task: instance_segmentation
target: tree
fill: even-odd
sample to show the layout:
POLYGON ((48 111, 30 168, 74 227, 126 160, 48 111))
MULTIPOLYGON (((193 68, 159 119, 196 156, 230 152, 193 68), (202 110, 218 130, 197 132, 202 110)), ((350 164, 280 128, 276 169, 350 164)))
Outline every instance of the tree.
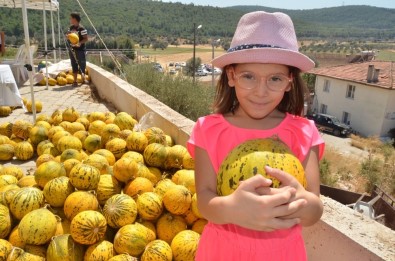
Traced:
POLYGON ((193 74, 193 70, 195 67, 195 70, 199 67, 202 62, 201 58, 200 57, 196 57, 195 62, 195 66, 193 66, 193 58, 191 58, 186 62, 185 73, 190 76, 194 75, 193 74))
POLYGON ((163 40, 157 40, 153 42, 152 47, 155 51, 157 49, 161 49, 163 50, 167 48, 168 44, 168 42, 163 40))

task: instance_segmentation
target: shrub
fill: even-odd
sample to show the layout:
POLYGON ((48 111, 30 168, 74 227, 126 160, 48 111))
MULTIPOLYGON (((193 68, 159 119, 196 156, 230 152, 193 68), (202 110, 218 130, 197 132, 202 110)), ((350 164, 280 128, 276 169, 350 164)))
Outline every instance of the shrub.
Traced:
POLYGON ((371 192, 373 188, 374 185, 379 183, 380 181, 382 172, 383 164, 382 160, 381 160, 377 158, 372 158, 371 156, 365 160, 361 162, 360 169, 360 174, 366 178, 367 180, 365 187, 366 192, 371 192))
POLYGON ((321 183, 330 186, 334 186, 336 183, 336 179, 333 175, 332 177, 331 169, 331 165, 329 161, 325 158, 320 162, 319 167, 321 183))
POLYGON ((147 93, 153 96, 176 111, 188 118, 195 121, 200 117, 209 114, 214 92, 212 88, 208 87, 203 84, 198 82, 194 83, 190 77, 178 76, 174 76, 160 73, 156 71, 151 64, 143 64, 139 65, 135 65, 125 66, 125 72, 127 76, 127 81, 147 93))

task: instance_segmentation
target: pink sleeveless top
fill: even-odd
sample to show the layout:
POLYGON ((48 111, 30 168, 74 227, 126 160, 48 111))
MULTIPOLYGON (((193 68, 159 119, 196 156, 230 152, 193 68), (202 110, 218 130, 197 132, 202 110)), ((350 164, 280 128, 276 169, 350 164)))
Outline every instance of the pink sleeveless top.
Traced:
MULTIPOLYGON (((303 162, 312 147, 319 146, 319 156, 321 159, 324 151, 324 142, 319 133, 313 121, 303 118, 288 114, 279 125, 272 129, 264 130, 248 129, 237 127, 231 124, 220 114, 215 114, 199 118, 193 130, 187 145, 188 150, 193 157, 195 146, 205 149, 208 154, 215 171, 217 172, 222 162, 229 152, 238 145, 248 140, 260 138, 267 138, 275 135, 288 145, 298 159, 303 162)), ((290 260, 295 261, 306 260, 306 256, 303 239, 301 233, 301 226, 297 225, 289 229, 266 232, 257 231, 248 229, 232 224, 219 225, 209 222, 205 228, 200 240, 196 260, 214 260, 218 261, 225 260, 290 260)))

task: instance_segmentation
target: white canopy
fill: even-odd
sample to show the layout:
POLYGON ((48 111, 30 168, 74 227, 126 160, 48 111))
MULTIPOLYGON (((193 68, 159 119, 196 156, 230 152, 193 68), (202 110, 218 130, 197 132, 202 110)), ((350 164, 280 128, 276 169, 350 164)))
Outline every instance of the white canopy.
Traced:
MULTIPOLYGON (((45 49, 47 52, 46 32, 46 19, 45 12, 46 10, 51 11, 52 32, 53 44, 54 49, 55 47, 55 41, 53 27, 53 20, 52 11, 56 10, 59 14, 59 2, 56 0, 0 0, 0 7, 11 8, 21 8, 22 10, 23 21, 25 41, 25 46, 29 59, 28 63, 33 67, 34 67, 32 54, 30 50, 30 39, 28 27, 27 10, 28 9, 43 10, 44 28, 45 45, 45 49)), ((33 84, 33 70, 28 70, 30 86, 32 104, 33 120, 35 123, 36 119, 36 112, 34 95, 33 84)), ((48 70, 46 69, 47 78, 48 76, 48 70)), ((47 89, 48 87, 48 80, 47 82, 47 89)))
MULTIPOLYGON (((48 11, 52 10, 54 11, 58 10, 59 6, 59 2, 56 0, 25 0, 25 4, 27 9, 43 10, 43 8, 48 11)), ((17 8, 22 8, 22 1, 24 0, 0 0, 0 7, 17 8)))

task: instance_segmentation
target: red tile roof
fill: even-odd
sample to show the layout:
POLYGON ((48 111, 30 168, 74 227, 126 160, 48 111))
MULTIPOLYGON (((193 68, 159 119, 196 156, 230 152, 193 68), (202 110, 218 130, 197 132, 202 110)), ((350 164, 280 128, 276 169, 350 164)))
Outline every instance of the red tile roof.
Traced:
POLYGON ((329 77, 337 79, 361 83, 375 87, 387 88, 395 90, 395 62, 379 61, 369 61, 371 62, 355 63, 349 64, 331 67, 315 68, 308 72, 318 75, 329 77), (369 65, 374 65, 374 69, 380 69, 378 80, 378 82, 372 83, 367 83, 367 74, 369 65))

